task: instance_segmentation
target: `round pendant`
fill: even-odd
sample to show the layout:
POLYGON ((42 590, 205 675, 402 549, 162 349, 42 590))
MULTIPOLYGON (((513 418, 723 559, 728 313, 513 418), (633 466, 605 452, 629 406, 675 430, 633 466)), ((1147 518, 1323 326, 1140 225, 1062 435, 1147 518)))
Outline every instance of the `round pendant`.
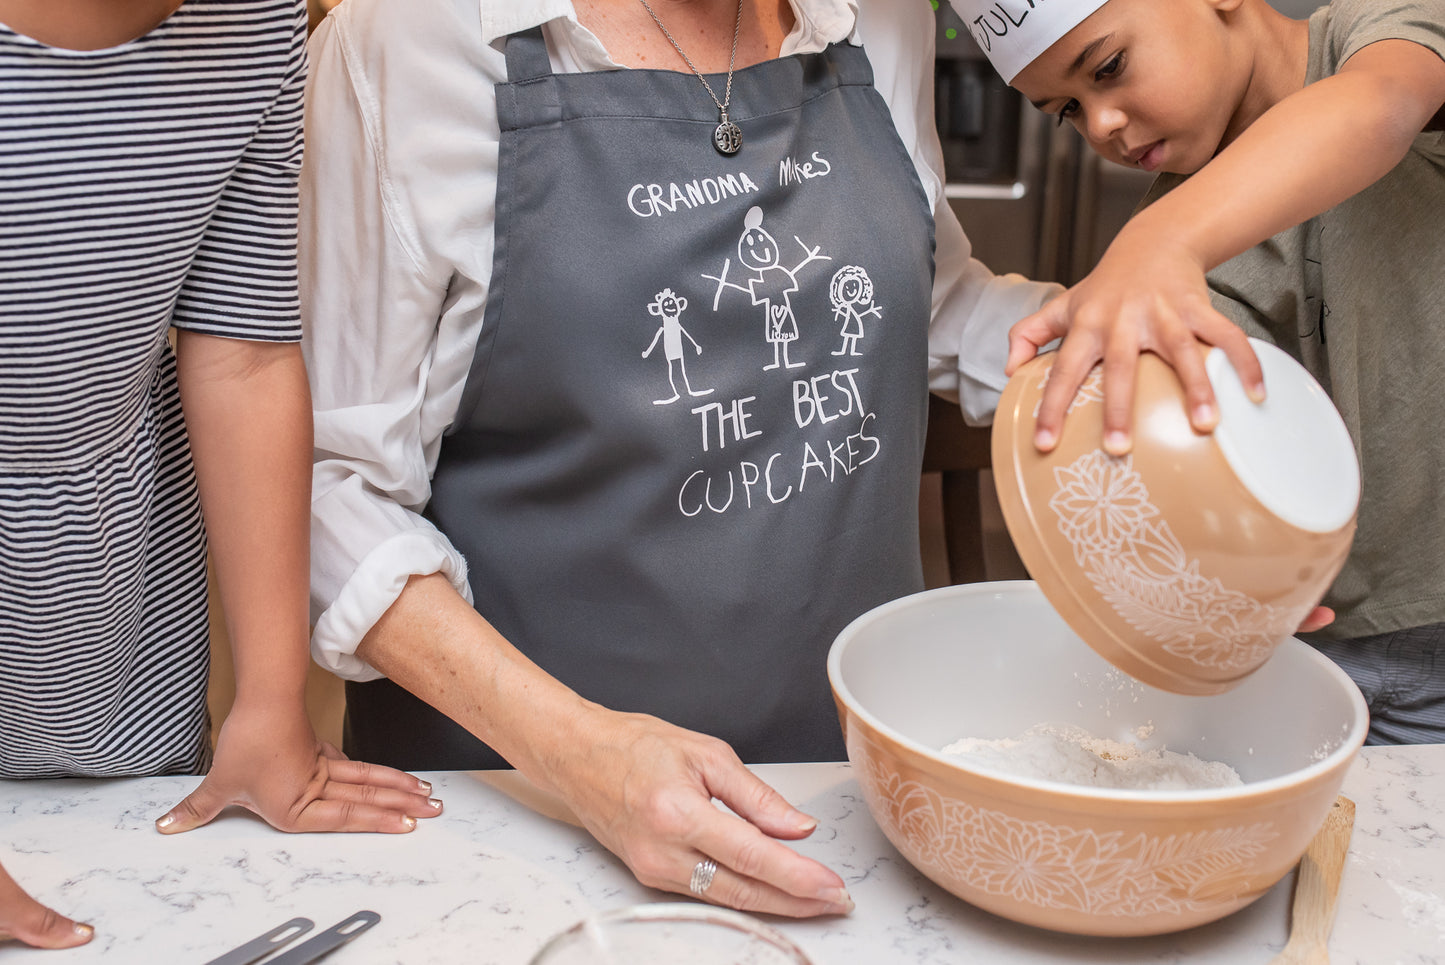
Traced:
POLYGON ((742 143, 742 134, 740 128, 729 120, 725 119, 714 128, 713 141, 716 150, 725 155, 733 155, 739 151, 742 143))

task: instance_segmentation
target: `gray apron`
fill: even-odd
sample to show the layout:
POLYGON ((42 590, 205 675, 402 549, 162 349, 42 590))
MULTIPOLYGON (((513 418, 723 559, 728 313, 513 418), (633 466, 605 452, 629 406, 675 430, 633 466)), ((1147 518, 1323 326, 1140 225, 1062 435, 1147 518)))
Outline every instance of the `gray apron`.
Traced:
MULTIPOLYGON (((507 38, 508 83, 496 86, 501 129, 494 271, 483 325, 457 417, 441 448, 428 515, 465 556, 478 611, 537 664, 584 696, 616 710, 646 713, 727 740, 747 762, 838 760, 845 755, 825 668, 827 650, 842 626, 871 607, 922 588, 916 502, 927 402, 926 357, 933 270, 933 224, 929 204, 860 48, 844 44, 739 70, 729 113, 745 139, 733 157, 713 150, 716 109, 695 75, 653 69, 553 74, 539 29, 507 38)), ((492 750, 388 680, 348 686, 347 749, 364 758, 415 770, 506 766, 492 750)))

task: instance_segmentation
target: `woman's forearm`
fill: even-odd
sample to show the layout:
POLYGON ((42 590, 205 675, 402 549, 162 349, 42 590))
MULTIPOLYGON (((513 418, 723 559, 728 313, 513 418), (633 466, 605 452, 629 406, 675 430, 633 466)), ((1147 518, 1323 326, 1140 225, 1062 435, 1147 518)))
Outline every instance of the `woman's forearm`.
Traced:
POLYGON ((412 577, 398 598, 361 641, 356 655, 488 744, 541 787, 554 789, 552 765, 572 742, 567 736, 600 710, 540 668, 519 651, 466 602, 443 574, 412 577))
POLYGON ((210 554, 235 661, 238 704, 282 700, 298 708, 303 706, 308 657, 308 544, 312 443, 310 398, 300 348, 296 343, 244 342, 181 331, 177 345, 182 400, 208 537, 210 554))

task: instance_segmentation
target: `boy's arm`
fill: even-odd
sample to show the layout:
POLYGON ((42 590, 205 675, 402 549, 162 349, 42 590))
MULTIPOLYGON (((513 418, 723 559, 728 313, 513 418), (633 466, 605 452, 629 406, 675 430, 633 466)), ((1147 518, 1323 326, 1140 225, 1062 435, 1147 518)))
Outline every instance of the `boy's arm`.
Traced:
POLYGON ((282 830, 338 830, 407 831, 415 818, 437 814, 421 782, 399 771, 348 761, 316 739, 303 704, 308 662, 308 547, 312 444, 310 397, 299 343, 236 340, 180 330, 177 353, 182 401, 217 584, 235 657, 236 699, 219 737, 215 764, 199 788, 157 823, 167 834, 201 825, 229 804, 242 804, 282 830))
POLYGON ((1192 177, 1137 215, 1123 228, 1090 276, 1011 331, 1010 373, 1055 337, 1068 333, 1039 411, 1037 445, 1051 449, 1069 401, 1097 360, 1105 361, 1105 449, 1115 453, 1127 452, 1135 359, 1140 351, 1155 351, 1179 371, 1194 427, 1207 432, 1218 419, 1196 338, 1223 348, 1254 395, 1264 395, 1260 370, 1240 331, 1210 307, 1204 273, 1280 231, 1323 212, 1375 182, 1397 165, 1445 102, 1445 60, 1429 48, 1406 40, 1382 40, 1360 49, 1335 73, 1281 100, 1192 177))

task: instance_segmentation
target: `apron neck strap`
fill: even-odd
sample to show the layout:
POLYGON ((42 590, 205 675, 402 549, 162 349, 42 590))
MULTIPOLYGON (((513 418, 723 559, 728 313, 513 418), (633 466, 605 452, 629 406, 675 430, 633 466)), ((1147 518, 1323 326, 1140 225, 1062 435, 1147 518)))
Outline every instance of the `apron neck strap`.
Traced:
POLYGON ((551 75, 552 69, 541 27, 537 26, 515 34, 509 35, 505 44, 505 55, 509 82, 524 82, 551 75))

